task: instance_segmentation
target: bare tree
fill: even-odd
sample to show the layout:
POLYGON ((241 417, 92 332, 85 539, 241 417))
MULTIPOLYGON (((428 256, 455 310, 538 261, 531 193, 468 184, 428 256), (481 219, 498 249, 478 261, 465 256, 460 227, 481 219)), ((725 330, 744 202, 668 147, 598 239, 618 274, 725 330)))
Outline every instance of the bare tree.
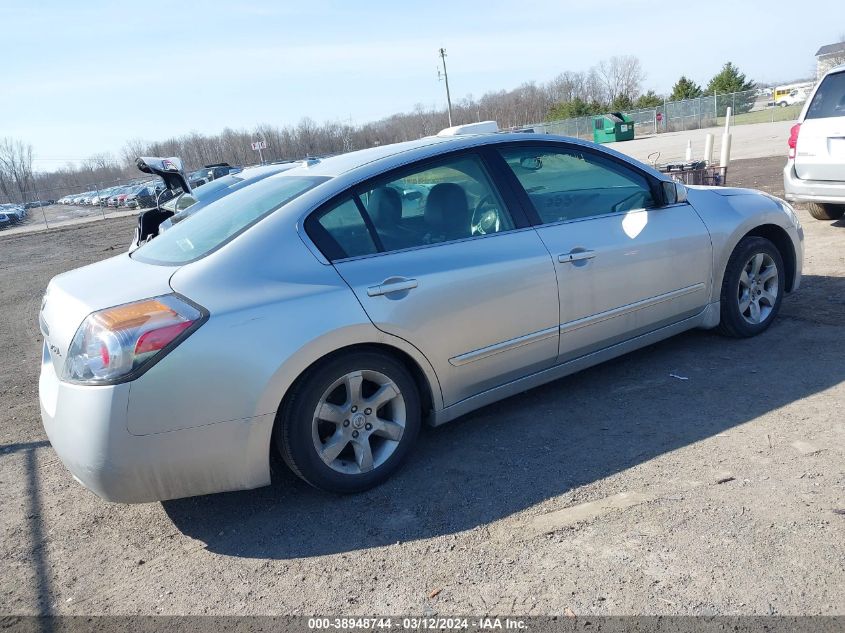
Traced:
MULTIPOLYGON (((826 64, 829 64, 829 67, 834 67, 840 65, 845 64, 845 50, 842 50, 830 56, 830 57, 825 60, 826 64)), ((845 33, 841 33, 838 38, 836 44, 845 44, 845 33)))
POLYGON ((26 201, 26 196, 33 183, 33 150, 31 144, 26 144, 19 140, 4 137, 0 143, 0 190, 9 200, 26 201))
MULTIPOLYGON (((319 123, 305 117, 295 125, 277 126, 265 122, 249 130, 226 128, 216 134, 191 132, 172 138, 150 142, 137 139, 127 141, 119 154, 119 161, 107 153, 90 157, 78 167, 69 166, 52 173, 38 174, 39 191, 50 191, 52 198, 140 177, 134 163, 138 156, 180 156, 189 172, 215 162, 227 162, 234 165, 250 165, 258 162, 258 154, 250 148, 254 140, 266 140, 268 147, 263 153, 264 160, 302 159, 306 156, 323 156, 428 136, 449 125, 445 108, 416 104, 410 112, 394 114, 379 120, 358 125, 338 120, 319 123)), ((645 75, 636 56, 624 55, 607 59, 587 71, 564 71, 547 83, 527 82, 513 89, 490 91, 478 97, 470 95, 454 101, 453 118, 455 125, 493 119, 503 128, 528 125, 545 121, 554 106, 577 100, 603 108, 619 95, 634 99, 640 94, 645 75)), ((0 163, 0 194, 20 196, 32 184, 31 167, 17 178, 7 175, 8 170, 0 163)))
POLYGON ((606 92, 606 101, 611 102, 621 97, 626 97, 633 100, 640 95, 642 83, 646 77, 638 57, 631 55, 622 55, 603 60, 596 66, 595 70, 606 92))

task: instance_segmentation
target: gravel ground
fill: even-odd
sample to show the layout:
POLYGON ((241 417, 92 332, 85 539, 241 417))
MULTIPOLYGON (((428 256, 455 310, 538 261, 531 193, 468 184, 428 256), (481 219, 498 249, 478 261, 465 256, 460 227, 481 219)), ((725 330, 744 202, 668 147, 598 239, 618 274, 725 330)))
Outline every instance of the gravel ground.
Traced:
MULTIPOLYGON (((723 126, 699 129, 670 132, 638 137, 631 141, 609 143, 607 146, 648 164, 654 159, 657 163, 684 161, 688 141, 692 143, 693 157, 697 160, 701 160, 704 154, 705 138, 707 134, 712 134, 714 138, 713 159, 719 160, 722 144, 723 126)), ((747 159, 777 156, 781 163, 785 162, 786 151, 790 128, 794 125, 796 121, 777 121, 746 125, 736 125, 731 128, 731 149, 732 165, 747 163, 747 159)))
MULTIPOLYGON (((134 220, 116 219, 28 235, 0 237, 0 400, 0 488, 3 500, 0 515, 0 614, 378 614, 382 613, 657 614, 845 614, 845 349, 839 329, 845 313, 845 222, 817 222, 800 209, 807 235, 804 286, 785 300, 780 317, 768 332, 752 340, 731 340, 696 330, 481 410, 444 427, 425 431, 413 458, 391 482, 365 494, 341 498, 314 491, 278 466, 272 487, 133 507, 103 502, 72 479, 47 442, 39 418, 36 388, 41 343, 35 320, 43 288, 54 274, 116 254, 128 242, 134 220)), ((779 193, 782 158, 734 162, 730 182, 779 193)))

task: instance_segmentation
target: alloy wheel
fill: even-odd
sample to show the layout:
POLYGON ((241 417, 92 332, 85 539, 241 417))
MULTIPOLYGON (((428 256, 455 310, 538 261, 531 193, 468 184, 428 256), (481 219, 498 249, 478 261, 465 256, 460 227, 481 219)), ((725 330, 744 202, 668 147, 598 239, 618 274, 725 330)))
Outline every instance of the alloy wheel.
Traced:
POLYGON ((395 382, 382 373, 371 370, 348 372, 329 386, 320 399, 314 413, 312 423, 312 436, 314 447, 324 463, 335 471, 346 474, 360 474, 369 472, 379 467, 393 454, 399 445, 405 431, 406 415, 405 400, 395 382))
POLYGON ((756 325, 764 322, 772 312, 778 297, 778 271, 776 263, 770 255, 766 253, 758 252, 750 257, 743 268, 739 281, 737 293, 739 312, 747 322, 756 325))

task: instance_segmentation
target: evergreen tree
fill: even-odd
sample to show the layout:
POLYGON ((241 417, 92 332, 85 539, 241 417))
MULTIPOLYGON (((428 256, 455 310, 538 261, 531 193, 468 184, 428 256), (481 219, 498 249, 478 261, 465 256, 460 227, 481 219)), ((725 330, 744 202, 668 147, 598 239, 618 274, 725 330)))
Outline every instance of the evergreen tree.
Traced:
POLYGON ((632 110, 634 105, 630 97, 624 94, 620 94, 615 97, 612 101, 609 106, 610 111, 615 112, 619 112, 628 110, 632 110))
POLYGON ((634 108, 639 109, 654 108, 663 104, 663 98, 657 95, 653 90, 649 90, 647 93, 640 95, 634 103, 634 108))
POLYGON ((707 94, 716 95, 718 116, 724 116, 728 106, 732 107, 734 114, 751 111, 756 98, 753 91, 755 82, 746 79, 746 75, 742 73, 731 62, 727 62, 720 71, 710 81, 707 87, 707 94))
POLYGON ((675 84, 669 97, 669 101, 676 101, 696 98, 703 95, 703 91, 701 87, 693 81, 682 75, 675 84))
POLYGON ((720 93, 731 93, 747 91, 754 89, 754 82, 750 80, 746 80, 746 75, 740 72, 739 69, 730 62, 726 62, 721 71, 714 76, 710 81, 707 87, 708 94, 720 93))

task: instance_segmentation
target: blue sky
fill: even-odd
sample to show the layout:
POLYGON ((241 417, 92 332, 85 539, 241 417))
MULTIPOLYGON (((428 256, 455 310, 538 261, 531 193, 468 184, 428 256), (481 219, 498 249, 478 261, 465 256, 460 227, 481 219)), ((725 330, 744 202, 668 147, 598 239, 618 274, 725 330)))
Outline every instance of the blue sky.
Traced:
POLYGON ((644 87, 666 92, 682 72, 703 84, 729 59, 756 81, 781 81, 812 74, 817 47, 835 41, 845 32, 845 4, 840 0, 791 1, 678 3, 635 0, 620 2, 484 1, 331 1, 263 2, 252 0, 181 2, 77 2, 0 0, 0 137, 11 136, 32 143, 42 171, 104 151, 117 154, 128 138, 155 140, 192 131, 215 133, 225 127, 250 128, 259 123, 294 124, 303 117, 364 123, 417 105, 445 105, 442 83, 437 82, 437 48, 446 46, 453 99, 516 86, 525 81, 545 81, 565 70, 583 70, 615 54, 637 54, 647 74, 644 87))

